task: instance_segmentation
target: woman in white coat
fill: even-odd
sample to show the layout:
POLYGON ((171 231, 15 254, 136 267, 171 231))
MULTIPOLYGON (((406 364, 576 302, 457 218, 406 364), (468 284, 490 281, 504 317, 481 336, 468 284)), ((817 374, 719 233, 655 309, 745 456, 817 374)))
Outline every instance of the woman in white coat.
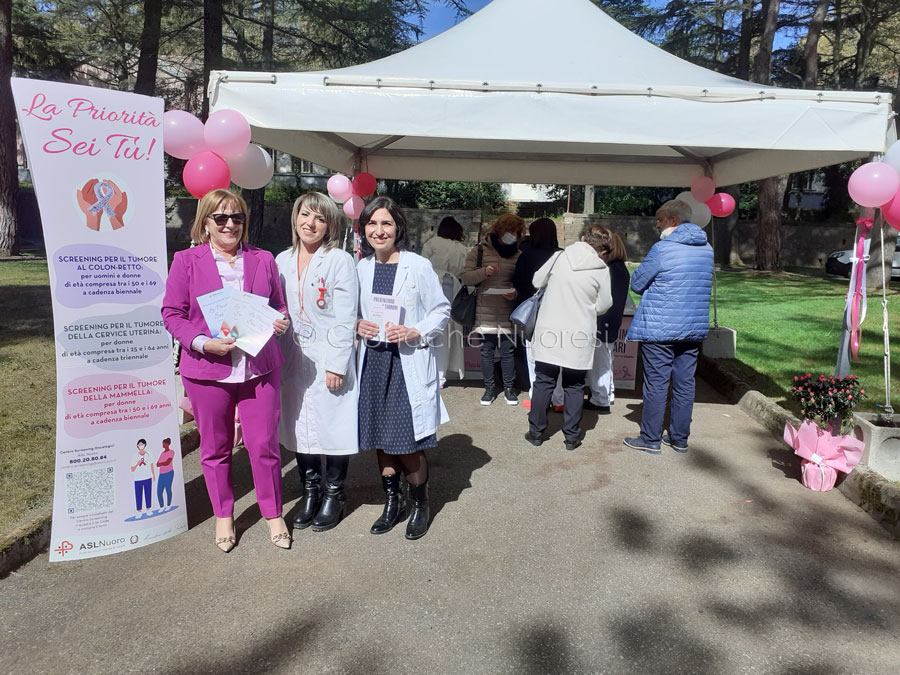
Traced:
POLYGON ((358 371, 360 375, 359 420, 360 447, 364 450, 376 450, 386 499, 383 513, 370 529, 373 534, 387 533, 405 516, 406 508, 400 486, 400 472, 406 473, 412 499, 412 507, 406 531, 406 539, 417 539, 425 535, 429 526, 428 467, 424 450, 437 446, 436 427, 448 418, 439 393, 439 381, 432 341, 439 338, 449 319, 450 305, 443 292, 438 278, 428 260, 406 250, 408 240, 406 220, 398 206, 388 197, 377 197, 366 206, 359 219, 364 235, 362 250, 365 256, 357 265, 360 289, 359 320, 356 328, 359 337, 358 371))
POLYGON ((548 260, 533 276, 534 288, 546 288, 537 318, 532 343, 535 365, 532 405, 529 415, 529 430, 524 437, 535 446, 541 445, 543 433, 547 426, 547 408, 558 377, 561 373, 564 393, 563 430, 566 450, 573 450, 580 445, 580 422, 583 409, 585 377, 593 362, 597 316, 607 311, 612 305, 610 274, 604 261, 611 248, 611 234, 589 230, 582 238, 548 260))
POLYGON ((329 196, 311 191, 295 201, 291 216, 293 246, 277 256, 276 260, 293 328, 280 340, 285 362, 281 371, 281 413, 279 433, 281 445, 296 453, 298 469, 304 488, 303 498, 293 525, 296 530, 312 526, 312 531, 324 531, 333 528, 343 516, 345 501, 343 489, 350 456, 358 451, 357 418, 358 394, 354 347, 358 297, 358 283, 352 255, 338 248, 342 226, 342 216, 329 196), (325 460, 325 481, 322 489, 322 456, 325 460))
MULTIPOLYGON (((426 241, 422 249, 422 256, 430 261, 440 281, 445 296, 451 303, 461 287, 460 277, 464 269, 468 250, 462 242, 464 237, 463 227, 451 215, 443 218, 434 237, 426 241)), ((433 346, 437 361, 438 373, 441 389, 445 385, 447 372, 455 373, 462 380, 464 371, 463 330, 460 325, 451 319, 446 326, 440 339, 435 341, 433 346)))

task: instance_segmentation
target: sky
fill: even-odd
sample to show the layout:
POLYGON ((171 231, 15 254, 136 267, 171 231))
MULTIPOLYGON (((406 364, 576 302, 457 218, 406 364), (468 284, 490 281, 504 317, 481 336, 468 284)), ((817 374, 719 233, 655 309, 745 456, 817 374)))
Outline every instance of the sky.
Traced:
MULTIPOLYGON (((422 41, 426 40, 454 26, 458 20, 453 9, 436 3, 433 3, 423 24, 424 33, 422 37, 422 41)), ((467 0, 466 5, 473 13, 488 4, 489 0, 467 0)))

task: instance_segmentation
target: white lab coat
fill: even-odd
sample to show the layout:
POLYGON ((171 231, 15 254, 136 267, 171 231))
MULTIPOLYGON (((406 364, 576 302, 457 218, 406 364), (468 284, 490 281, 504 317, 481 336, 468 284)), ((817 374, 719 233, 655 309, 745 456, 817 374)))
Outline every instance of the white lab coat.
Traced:
POLYGON ((358 389, 354 350, 355 328, 359 290, 353 257, 344 250, 321 248, 316 252, 303 273, 304 283, 302 320, 296 252, 291 249, 283 251, 276 259, 292 326, 279 340, 286 361, 281 368, 281 414, 279 428, 280 443, 287 449, 299 453, 337 455, 346 455, 358 452, 358 389), (326 371, 344 375, 342 387, 334 393, 326 387, 326 371), (325 288, 325 309, 317 307, 320 286, 325 288), (308 339, 303 339, 304 323, 312 326, 314 332, 308 339))
MULTIPOLYGON (((407 251, 400 251, 392 295, 397 297, 402 308, 401 321, 403 325, 416 328, 422 337, 419 345, 399 344, 399 351, 406 388, 411 407, 415 439, 419 440, 435 433, 438 425, 450 420, 439 393, 439 383, 436 362, 430 341, 441 335, 449 319, 450 303, 445 297, 439 280, 429 261, 418 255, 407 251)), ((359 261, 357 268, 360 289, 359 318, 368 320, 368 311, 371 301, 375 264, 374 254, 359 261)), ((364 341, 360 339, 358 349, 358 371, 362 373, 366 349, 364 341)))

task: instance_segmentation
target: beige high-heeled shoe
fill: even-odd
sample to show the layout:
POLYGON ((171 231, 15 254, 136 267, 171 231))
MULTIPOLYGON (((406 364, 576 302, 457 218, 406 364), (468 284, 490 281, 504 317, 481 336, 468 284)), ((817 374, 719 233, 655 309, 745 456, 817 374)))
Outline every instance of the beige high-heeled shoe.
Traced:
MULTIPOLYGON (((290 533, 287 529, 286 525, 283 520, 283 518, 278 518, 285 527, 285 531, 277 534, 271 534, 271 528, 270 531, 270 540, 274 546, 283 549, 290 549, 292 542, 292 538, 290 533)), ((272 520, 277 520, 275 519, 267 519, 267 521, 272 520)))
POLYGON ((234 549, 236 543, 236 539, 234 535, 230 535, 225 537, 218 537, 214 540, 216 545, 222 552, 227 553, 234 549))
POLYGON ((224 536, 217 536, 215 539, 215 544, 222 552, 227 553, 234 549, 236 545, 236 533, 234 530, 233 518, 228 519, 224 518, 217 518, 216 523, 216 529, 219 530, 219 525, 226 521, 230 521, 232 534, 224 536))

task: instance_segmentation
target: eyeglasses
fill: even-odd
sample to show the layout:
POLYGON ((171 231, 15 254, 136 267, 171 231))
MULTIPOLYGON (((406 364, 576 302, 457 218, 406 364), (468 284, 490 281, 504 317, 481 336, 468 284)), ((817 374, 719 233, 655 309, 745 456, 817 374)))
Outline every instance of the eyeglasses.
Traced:
POLYGON ((207 216, 212 219, 218 227, 225 227, 229 219, 237 226, 243 226, 246 221, 246 214, 242 213, 234 213, 230 214, 222 213, 214 213, 207 216))

